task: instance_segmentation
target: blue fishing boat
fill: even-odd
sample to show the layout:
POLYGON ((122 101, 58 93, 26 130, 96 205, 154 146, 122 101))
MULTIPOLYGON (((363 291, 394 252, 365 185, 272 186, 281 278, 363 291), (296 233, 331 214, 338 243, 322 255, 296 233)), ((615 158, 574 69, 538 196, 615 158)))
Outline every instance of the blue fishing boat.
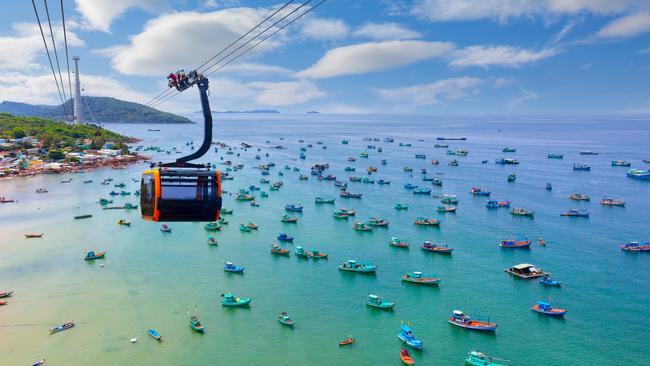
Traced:
POLYGON ((491 191, 486 188, 482 188, 474 187, 470 190, 470 192, 472 195, 481 196, 490 196, 491 192, 491 191))
POLYGON ((355 272, 366 273, 374 273, 378 267, 370 263, 362 263, 355 260, 347 260, 339 265, 339 270, 355 272))
POLYGON ((285 233, 281 233, 277 236, 277 240, 282 241, 293 241, 294 238, 285 233))
POLYGON ((287 211, 294 212, 303 212, 303 206, 298 204, 287 204, 285 207, 286 212, 287 211))
POLYGON ((417 187, 412 190, 413 194, 427 194, 427 195, 431 193, 431 189, 426 187, 417 187))
POLYGON ((249 306, 252 299, 250 298, 242 298, 236 297, 232 294, 230 293, 220 294, 223 298, 222 302, 222 306, 231 307, 240 307, 249 306))
POLYGON ((561 282, 557 280, 553 280, 550 275, 546 275, 540 278, 540 284, 547 286, 553 286, 557 287, 561 286, 561 282))
POLYGON ((508 158, 502 158, 500 159, 496 159, 495 162, 496 164, 503 165, 515 165, 519 164, 519 160, 518 162, 516 159, 508 158))
POLYGON ((536 304, 531 307, 531 311, 532 310, 540 314, 556 317, 562 317, 566 314, 567 310, 564 309, 554 308, 548 302, 542 301, 537 301, 536 304))
POLYGON ((563 159, 563 154, 555 153, 549 153, 547 156, 548 159, 563 159))
POLYGON ((490 200, 486 203, 486 207, 489 208, 499 208, 503 207, 505 208, 510 207, 511 201, 502 201, 490 200))
POLYGON ((414 189, 419 187, 416 185, 411 184, 413 183, 406 183, 404 186, 404 188, 409 189, 414 189))
POLYGON ((163 340, 162 339, 161 335, 154 329, 148 329, 147 332, 148 335, 155 339, 159 341, 163 340))
POLYGON ((568 211, 560 214, 561 216, 576 217, 581 217, 588 218, 590 215, 588 211, 576 209, 577 208, 573 208, 568 211))
POLYGON ((380 185, 389 185, 390 183, 390 181, 389 180, 379 179, 377 183, 380 185))
POLYGON ((580 163, 574 163, 573 168, 574 171, 590 171, 591 167, 588 165, 580 163))
POLYGON ((225 262, 224 267, 224 271, 230 272, 233 273, 243 273, 245 269, 246 268, 238 266, 231 262, 225 262))
POLYGON ((626 172, 627 177, 635 179, 644 180, 650 180, 650 170, 644 170, 646 171, 635 169, 631 169, 626 172))
POLYGON ((369 294, 368 297, 367 301, 367 305, 373 307, 378 308, 384 310, 393 310, 395 303, 386 301, 381 297, 377 295, 371 294, 369 294))
POLYGON ((490 357, 481 352, 472 351, 468 353, 468 357, 465 361, 465 365, 470 366, 503 366, 503 365, 492 362, 494 360, 490 357))
POLYGON ((405 325, 401 325, 401 331, 398 335, 399 339, 401 340, 409 346, 416 349, 421 350, 422 348, 422 341, 416 338, 414 334, 413 333, 411 328, 405 325))

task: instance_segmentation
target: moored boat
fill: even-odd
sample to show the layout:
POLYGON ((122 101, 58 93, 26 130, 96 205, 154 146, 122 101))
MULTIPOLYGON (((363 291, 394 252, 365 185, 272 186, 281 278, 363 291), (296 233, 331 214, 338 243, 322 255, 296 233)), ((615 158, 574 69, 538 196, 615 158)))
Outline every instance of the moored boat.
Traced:
POLYGON ((208 236, 207 243, 208 245, 217 246, 218 244, 218 242, 217 242, 216 238, 210 236, 209 238, 208 236))
POLYGON ((271 245, 271 251, 270 249, 271 254, 287 256, 289 256, 290 252, 290 251, 286 249, 283 249, 279 246, 280 245, 275 243, 271 245))
POLYGON ((631 165, 631 163, 627 161, 621 160, 616 160, 611 162, 611 165, 615 167, 630 167, 631 165))
POLYGON ((205 328, 204 327, 204 326, 199 320, 196 316, 191 316, 190 319, 189 325, 191 328, 193 330, 200 333, 204 333, 205 328))
POLYGON ((161 341, 162 339, 161 335, 154 329, 148 329, 147 332, 147 334, 158 341, 161 341))
POLYGON ((430 252, 445 254, 450 254, 453 252, 453 248, 450 247, 446 244, 436 244, 429 241, 424 241, 424 242, 421 247, 422 250, 430 252))
POLYGON ((297 217, 292 217, 288 215, 285 214, 281 219, 281 222, 286 223, 297 223, 298 219, 297 217))
POLYGON ((0 298, 6 298, 11 296, 14 292, 13 290, 9 290, 9 291, 0 292, 0 298))
POLYGON ((489 320, 487 321, 476 320, 465 314, 459 310, 454 310, 451 317, 448 320, 450 324, 461 327, 467 329, 482 331, 492 332, 496 331, 497 327, 497 323, 490 323, 489 320))
POLYGON ((367 223, 369 226, 382 227, 386 227, 389 225, 389 221, 387 219, 383 218, 374 217, 370 217, 367 223))
POLYGON ((352 227, 354 230, 361 231, 372 231, 373 229, 373 227, 363 222, 359 221, 360 222, 355 222, 352 227))
POLYGON ((613 198, 604 197, 600 202, 601 205, 608 206, 617 206, 621 207, 625 206, 625 201, 619 199, 613 198))
POLYGON ((221 230, 221 225, 217 222, 209 222, 204 225, 204 229, 207 231, 211 231, 212 232, 221 230))
POLYGON ((552 279, 552 277, 548 274, 541 277, 539 283, 545 286, 552 286, 557 287, 561 286, 561 282, 557 280, 552 279))
POLYGON ((419 272, 414 272, 406 274, 407 275, 402 276, 401 281, 425 285, 439 285, 441 279, 435 275, 427 274, 417 271, 419 272))
POLYGON ((440 225, 440 221, 434 219, 430 219, 426 217, 417 217, 414 223, 415 225, 426 226, 438 226, 440 225))
POLYGON ((562 317, 566 314, 567 310, 564 309, 554 308, 548 302, 542 301, 537 301, 536 304, 531 307, 531 310, 536 312, 540 314, 556 317, 562 317))
POLYGON ((376 272, 377 266, 370 263, 365 263, 350 259, 341 263, 338 268, 339 270, 355 272, 366 273, 372 273, 376 272))
POLYGON ((164 224, 163 224, 160 229, 161 232, 167 233, 171 233, 172 229, 168 225, 164 224))
POLYGON ((42 238, 44 234, 42 233, 38 234, 24 234, 26 238, 42 238))
POLYGON ((320 259, 327 258, 328 256, 328 254, 324 252, 322 252, 315 250, 310 250, 312 251, 307 251, 306 254, 309 257, 313 259, 320 259))
POLYGON ((524 236, 518 236, 517 238, 511 239, 502 239, 500 245, 503 248, 529 248, 532 243, 533 242, 526 237, 524 236))
POLYGON ((530 279, 545 276, 550 274, 538 268, 532 264, 522 263, 508 268, 504 271, 520 278, 526 279, 530 279))
POLYGON ((231 262, 225 262, 224 265, 224 271, 225 271, 233 273, 243 273, 245 269, 246 268, 238 266, 231 262))
POLYGON ((486 207, 489 208, 506 208, 510 207, 511 201, 506 200, 504 201, 490 200, 486 203, 486 207))
POLYGON ((591 167, 589 165, 580 163, 574 163, 573 166, 573 170, 576 171, 590 171, 591 167))
POLYGON ((233 294, 229 293, 220 294, 223 299, 222 302, 222 306, 231 307, 238 307, 249 306, 252 300, 251 298, 243 298, 235 297, 233 294))
POLYGON ((68 322, 61 325, 59 325, 50 329, 49 330, 50 334, 52 334, 67 330, 75 327, 75 323, 73 322, 68 322))
POLYGON ((304 258, 308 258, 307 252, 305 251, 303 247, 299 246, 298 245, 294 251, 294 254, 298 257, 304 258))
POLYGON ((621 250, 625 251, 636 252, 643 252, 650 251, 650 242, 644 241, 632 241, 620 246, 621 250))
POLYGON ((590 201, 590 197, 587 195, 586 194, 574 193, 569 196, 569 199, 573 200, 582 201, 590 201))
POLYGON ((406 203, 396 203, 395 205, 395 209, 398 210, 404 210, 408 209, 408 204, 406 203))
POLYGON ((511 210, 511 214, 517 216, 533 217, 534 215, 534 211, 525 209, 523 208, 514 208, 511 210))
POLYGON ((353 337, 352 339, 352 336, 347 336, 349 337, 339 342, 339 346, 344 346, 352 344, 355 341, 353 337))
POLYGON ((93 251, 88 251, 84 259, 87 261, 92 260, 105 258, 106 251, 97 252, 93 251))
POLYGON ((343 198, 352 198, 361 199, 362 197, 362 193, 352 193, 348 191, 343 189, 342 191, 341 189, 340 196, 343 198))
POLYGON ((82 215, 74 216, 74 219, 82 219, 91 218, 92 216, 92 214, 86 214, 82 215))
POLYGON ((456 212, 457 208, 457 206, 448 206, 442 205, 444 206, 437 206, 436 212, 446 213, 452 213, 456 212))
POLYGON ((446 194, 442 196, 440 201, 444 204, 450 204, 454 205, 458 204, 458 199, 456 195, 455 195, 446 194))
POLYGON ((507 147, 503 148, 502 152, 507 153, 515 153, 517 151, 516 148, 512 147, 507 147))
POLYGON ((472 351, 468 352, 468 356, 465 360, 465 365, 470 366, 504 366, 493 362, 492 363, 493 359, 481 352, 472 351))
POLYGON ((372 294, 368 294, 367 302, 367 306, 369 306, 377 308, 384 310, 392 310, 396 303, 392 302, 386 301, 381 297, 377 295, 372 294))
POLYGON ((335 200, 335 198, 331 197, 321 197, 319 196, 315 198, 315 203, 318 204, 334 204, 335 200))
POLYGON ((473 187, 470 191, 470 192, 472 195, 483 196, 490 196, 491 193, 489 189, 483 188, 473 187))
POLYGON ((409 346, 413 348, 421 350, 423 345, 421 340, 417 339, 413 333, 410 327, 405 325, 401 325, 401 330, 398 335, 399 339, 409 346))
POLYGON ((555 153, 549 153, 547 156, 548 159, 563 159, 563 154, 555 153))
POLYGON ((406 365, 415 365, 415 361, 413 359, 410 355, 407 349, 403 348, 401 348, 400 351, 400 358, 402 362, 406 365))
POLYGON ((285 206, 285 210, 291 212, 302 212, 303 210, 303 206, 299 204, 288 204, 285 206))
POLYGON ((495 160, 495 163, 501 165, 515 165, 519 164, 519 161, 515 159, 509 158, 501 158, 495 160))
POLYGON ((580 210, 576 208, 573 208, 569 210, 560 214, 560 216, 576 217, 580 217, 587 218, 590 216, 589 212, 584 210, 580 210))
POLYGON ((635 169, 631 169, 626 172, 626 176, 630 178, 642 180, 650 180, 650 170, 644 170, 646 171, 635 169))
POLYGON ((395 237, 392 237, 389 242, 389 246, 393 246, 394 247, 408 249, 410 245, 408 242, 404 242, 400 240, 395 237))
POLYGON ((281 312, 277 317, 279 322, 284 325, 288 326, 293 327, 295 323, 293 319, 285 312, 281 312))
POLYGON ((291 236, 285 233, 279 233, 278 237, 277 235, 277 240, 282 241, 292 242, 294 238, 291 236))

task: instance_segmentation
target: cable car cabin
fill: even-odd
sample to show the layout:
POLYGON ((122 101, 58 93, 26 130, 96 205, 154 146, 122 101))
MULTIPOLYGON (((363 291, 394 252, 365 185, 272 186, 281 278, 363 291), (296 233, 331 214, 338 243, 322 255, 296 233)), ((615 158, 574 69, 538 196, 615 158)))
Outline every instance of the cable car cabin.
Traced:
POLYGON ((219 219, 222 204, 221 189, 221 175, 219 171, 175 168, 153 168, 144 172, 141 181, 141 190, 140 201, 142 218, 149 221, 161 222, 180 221, 215 221, 219 219))

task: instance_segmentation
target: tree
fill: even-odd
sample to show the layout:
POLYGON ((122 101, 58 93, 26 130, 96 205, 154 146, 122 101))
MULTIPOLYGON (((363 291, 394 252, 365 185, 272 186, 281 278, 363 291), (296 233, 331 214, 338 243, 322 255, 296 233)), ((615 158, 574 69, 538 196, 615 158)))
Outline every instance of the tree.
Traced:
POLYGON ((57 150, 50 150, 48 154, 48 157, 53 160, 61 160, 65 158, 65 154, 61 151, 57 150))

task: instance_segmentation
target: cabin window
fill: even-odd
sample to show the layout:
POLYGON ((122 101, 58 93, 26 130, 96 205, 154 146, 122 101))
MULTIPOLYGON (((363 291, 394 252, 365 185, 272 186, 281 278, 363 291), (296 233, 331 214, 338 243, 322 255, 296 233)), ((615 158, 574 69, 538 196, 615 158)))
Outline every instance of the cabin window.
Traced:
POLYGON ((154 182, 153 175, 149 174, 145 174, 142 178, 141 183, 141 201, 142 211, 143 215, 153 216, 154 206, 154 182))

